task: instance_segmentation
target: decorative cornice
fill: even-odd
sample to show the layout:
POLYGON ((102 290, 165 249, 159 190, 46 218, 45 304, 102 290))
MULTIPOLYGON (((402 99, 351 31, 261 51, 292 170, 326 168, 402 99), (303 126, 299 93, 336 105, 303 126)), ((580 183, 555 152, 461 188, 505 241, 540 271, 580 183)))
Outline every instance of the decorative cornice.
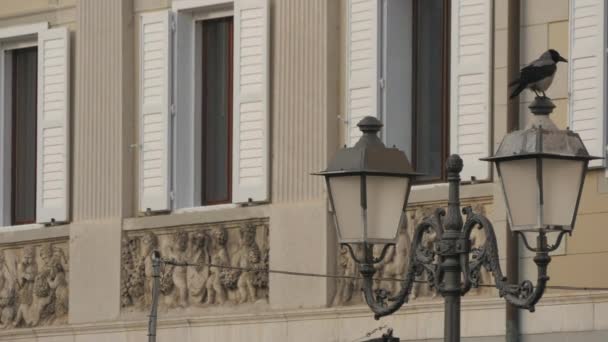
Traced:
MULTIPOLYGON (((373 315, 367 306, 363 305, 345 307, 290 310, 270 310, 266 312, 260 312, 240 314, 215 315, 192 317, 159 318, 159 329, 218 326, 314 320, 341 319, 368 317, 372 319, 373 315)), ((111 333, 134 331, 146 331, 148 320, 133 320, 69 325, 53 327, 25 328, 0 332, 0 339, 8 338, 45 337, 111 333)), ((546 294, 537 306, 538 308, 555 305, 568 305, 588 303, 603 303, 608 302, 608 291, 590 293, 586 292, 546 294)), ((399 316, 437 312, 443 312, 443 301, 438 299, 409 304, 394 314, 394 316, 399 316)), ((462 300, 462 310, 467 311, 492 310, 505 308, 505 301, 499 298, 476 298, 462 300)))

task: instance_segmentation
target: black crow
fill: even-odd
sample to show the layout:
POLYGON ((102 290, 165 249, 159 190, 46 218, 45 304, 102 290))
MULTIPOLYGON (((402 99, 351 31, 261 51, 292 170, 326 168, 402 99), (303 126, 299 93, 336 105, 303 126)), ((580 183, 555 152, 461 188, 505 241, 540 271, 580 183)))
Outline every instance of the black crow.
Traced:
POLYGON ((509 85, 509 87, 517 86, 510 96, 511 99, 519 95, 523 90, 527 88, 535 92, 536 96, 539 96, 539 92, 541 92, 543 97, 546 97, 545 92, 548 89, 552 82, 557 69, 556 64, 559 62, 569 62, 564 58, 554 49, 550 49, 543 53, 540 57, 521 69, 519 78, 513 81, 509 85))

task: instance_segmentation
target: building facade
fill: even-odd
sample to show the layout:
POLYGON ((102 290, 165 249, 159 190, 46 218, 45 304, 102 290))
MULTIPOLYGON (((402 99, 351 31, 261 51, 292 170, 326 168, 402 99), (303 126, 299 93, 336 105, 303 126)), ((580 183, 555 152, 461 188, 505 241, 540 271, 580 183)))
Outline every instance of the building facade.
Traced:
MULTIPOLYGON (((443 333, 443 300, 424 284, 417 284, 409 303, 392 316, 376 321, 361 297, 356 280, 297 276, 256 271, 266 269, 349 276, 358 274, 356 264, 338 246, 324 183, 310 174, 323 169, 338 149, 359 139, 356 123, 366 115, 376 115, 384 124, 381 138, 405 151, 417 170, 426 173, 412 189, 407 221, 380 272, 386 279, 403 277, 413 226, 448 201, 444 159, 456 152, 464 159, 462 202, 489 216, 497 232, 502 263, 519 265, 519 279, 537 279, 531 254, 522 247, 507 261, 507 215, 499 180, 490 165, 478 159, 490 155, 510 128, 526 127, 532 95, 526 93, 509 104, 508 74, 552 47, 570 60, 560 65, 548 95, 556 105, 552 118, 560 128, 569 127, 580 134, 591 155, 606 155, 606 6, 603 0, 522 0, 518 12, 504 0, 5 0, 0 8, 0 166, 0 341, 145 341, 151 297, 151 252, 158 249, 163 257, 194 264, 188 267, 166 265, 162 268, 158 341, 360 341, 391 329, 403 340, 440 341, 443 333), (520 32, 516 49, 509 45, 511 32, 520 32), (208 263, 246 268, 250 271, 210 267, 208 263)), ((463 299, 462 334, 467 341, 503 341, 508 333, 520 336, 522 341, 608 340, 608 292, 590 288, 608 287, 602 258, 608 255, 602 224, 608 220, 608 180, 604 161, 597 161, 587 175, 575 231, 555 253, 549 267, 550 285, 576 289, 550 288, 533 313, 522 311, 510 331, 505 303, 492 288, 480 287, 463 299)), ((481 283, 492 285, 491 275, 482 272, 481 283)), ((481 243, 485 236, 476 235, 472 245, 481 243)), ((396 290, 397 282, 382 285, 396 290)))

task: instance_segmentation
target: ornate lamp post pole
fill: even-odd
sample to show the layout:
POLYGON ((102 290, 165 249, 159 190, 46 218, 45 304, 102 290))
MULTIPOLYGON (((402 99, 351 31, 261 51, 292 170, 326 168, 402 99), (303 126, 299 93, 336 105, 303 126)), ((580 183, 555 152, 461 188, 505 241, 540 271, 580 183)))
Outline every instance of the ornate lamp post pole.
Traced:
POLYGON ((464 166, 461 158, 457 155, 450 156, 447 161, 449 196, 447 212, 439 207, 432 216, 426 218, 415 228, 409 252, 409 265, 399 293, 391 293, 384 289, 373 289, 374 264, 382 261, 388 248, 394 244, 398 230, 405 222, 405 211, 412 181, 416 175, 404 153, 395 148, 386 148, 377 135, 383 124, 373 117, 366 117, 358 125, 364 134, 354 147, 340 150, 324 171, 317 174, 325 177, 340 243, 348 248, 353 259, 360 265, 366 302, 375 314, 376 319, 393 313, 408 301, 416 277, 426 274, 429 284, 444 297, 445 305, 444 341, 460 342, 460 298, 472 288, 478 286, 481 266, 491 272, 500 296, 516 306, 532 311, 543 294, 548 280, 547 267, 551 260, 549 253, 558 248, 564 234, 572 233, 588 162, 596 157, 590 156, 578 134, 565 130, 559 130, 548 117, 554 107, 548 98, 537 98, 530 106, 534 116, 528 128, 508 134, 503 140, 495 156, 484 159, 495 163, 502 183, 512 231, 522 236, 526 247, 535 253, 534 261, 538 271, 537 284, 525 279, 520 285, 508 284, 500 266, 495 232, 490 221, 485 216, 473 212, 470 207, 460 208, 460 173, 464 166), (471 234, 474 229, 484 229, 486 242, 479 248, 471 249, 471 234), (432 249, 422 243, 423 234, 434 233, 439 238, 432 249), (536 245, 532 247, 523 232, 537 233, 536 245), (384 244, 380 257, 373 256, 373 244, 384 244), (546 235, 551 232, 557 233, 556 242, 550 246, 546 235), (363 256, 357 256, 352 245, 362 245, 363 256), (467 218, 463 223, 462 214, 467 218))

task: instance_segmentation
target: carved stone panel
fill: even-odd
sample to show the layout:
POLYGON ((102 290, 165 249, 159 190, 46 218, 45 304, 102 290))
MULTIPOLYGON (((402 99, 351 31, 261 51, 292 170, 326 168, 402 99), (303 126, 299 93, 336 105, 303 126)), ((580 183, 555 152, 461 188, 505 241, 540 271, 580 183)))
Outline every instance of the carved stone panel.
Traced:
MULTIPOLYGON (((391 294, 395 294, 399 291, 401 284, 399 280, 404 278, 408 264, 408 256, 414 229, 424 218, 433 214, 435 208, 446 207, 446 203, 427 203, 419 205, 409 206, 407 212, 407 221, 405 226, 401 227, 395 247, 390 247, 383 261, 375 265, 377 270, 375 278, 384 279, 375 283, 376 289, 383 289, 391 294)), ((361 279, 351 279, 343 278, 337 280, 336 289, 332 304, 334 306, 361 304, 365 302, 361 291, 362 283, 361 279)), ((347 249, 344 247, 339 249, 337 270, 339 275, 350 276, 360 276, 358 265, 351 257, 347 249)), ((410 300, 421 299, 431 299, 437 297, 437 293, 426 283, 426 273, 422 273, 413 287, 410 300)), ((471 241, 471 257, 475 257, 475 250, 485 242, 485 234, 482 230, 474 229, 471 241)), ((491 198, 481 199, 468 203, 463 203, 464 206, 472 206, 475 212, 486 214, 487 209, 491 204, 491 198)), ((423 244, 432 251, 436 240, 435 233, 426 233, 423 237, 423 244)), ((480 272, 480 284, 493 284, 493 279, 488 271, 482 268, 480 272)), ((492 289, 487 287, 480 287, 472 290, 470 294, 487 295, 495 293, 492 289)), ((374 253, 376 257, 380 256, 383 245, 374 245, 374 253)), ((355 246, 354 251, 358 257, 362 258, 362 250, 355 246)))
POLYGON ((257 271, 269 269, 268 219, 254 219, 249 220, 175 227, 160 229, 124 232, 122 245, 121 292, 121 305, 124 312, 147 312, 152 302, 152 264, 151 255, 154 250, 159 250, 162 258, 191 266, 178 266, 165 263, 161 268, 159 308, 165 311, 173 311, 242 305, 259 305, 267 303, 268 293, 268 273, 257 271))
POLYGON ((0 329, 8 329, 24 327, 32 327, 63 324, 67 323, 69 305, 68 304, 68 244, 66 240, 9 246, 0 246, 0 329))

